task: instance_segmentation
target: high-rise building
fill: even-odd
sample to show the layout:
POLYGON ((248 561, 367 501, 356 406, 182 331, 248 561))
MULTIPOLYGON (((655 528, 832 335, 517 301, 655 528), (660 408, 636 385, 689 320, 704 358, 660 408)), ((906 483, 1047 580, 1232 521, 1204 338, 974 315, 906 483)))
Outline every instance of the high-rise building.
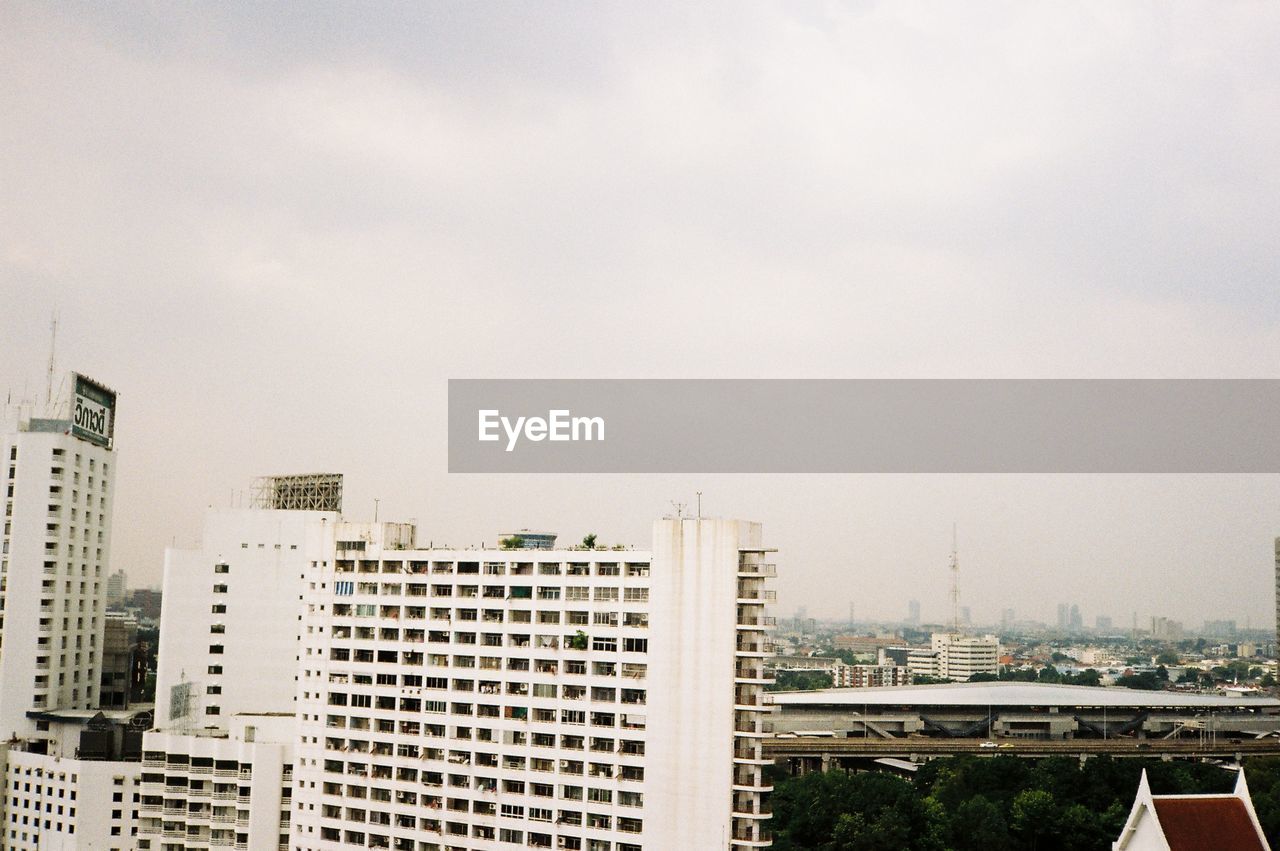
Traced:
POLYGON ((169 731, 227 727, 229 717, 241 712, 293 712, 296 698, 297 658, 305 572, 309 565, 308 535, 318 542, 323 525, 336 523, 338 512, 296 509, 210 509, 205 514, 200 546, 195 549, 167 549, 165 555, 156 696, 156 724, 169 731))
POLYGON ((908 612, 907 621, 909 625, 916 626, 920 625, 921 621, 921 606, 919 600, 910 600, 908 604, 908 612))
POLYGON ((97 708, 114 487, 115 483, 114 420, 116 393, 73 372, 67 392, 47 408, 45 417, 35 417, 29 407, 6 409, 6 424, 0 435, 0 467, 5 475, 3 546, 0 550, 0 737, 42 738, 28 713, 34 710, 97 708))
POLYGON ((652 550, 421 550, 385 525, 329 524, 327 546, 309 558, 303 614, 293 846, 298 851, 367 847, 420 851, 525 847, 621 851, 768 847, 764 793, 765 683, 767 578, 775 575, 757 523, 680 516, 655 522, 652 550))
POLYGON ((1061 630, 1065 630, 1069 628, 1070 622, 1070 606, 1066 603, 1059 603, 1057 607, 1057 627, 1061 630))
POLYGON ((1113 629, 1113 621, 1110 616, 1098 615, 1095 619, 1095 629, 1101 631, 1105 631, 1113 629))
POLYGON ((118 609, 122 607, 125 601, 127 592, 127 574, 122 570, 116 570, 107 578, 107 607, 113 609, 118 609))
POLYGON ((106 603, 114 487, 117 475, 114 452, 116 392, 73 372, 56 395, 52 392, 39 416, 29 404, 5 408, 0 434, 0 465, 4 486, 4 521, 0 563, 0 738, 0 770, 4 781, 0 804, 0 846, 10 851, 36 851, 40 849, 120 851, 135 848, 140 729, 150 724, 150 714, 112 707, 114 678, 104 697, 105 655, 116 650, 120 636, 115 629, 107 646, 106 603))
POLYGON ((339 520, 341 476, 329 474, 259 480, 258 491, 270 495, 249 509, 211 509, 206 514, 199 548, 166 551, 154 729, 144 734, 139 849, 242 848, 248 851, 275 851, 288 845, 297 726, 295 712, 302 604, 310 561, 325 539, 324 530, 339 520))
POLYGON ((1083 619, 1078 605, 1072 604, 1070 608, 1069 621, 1069 628, 1074 631, 1080 631, 1083 627, 1083 619))

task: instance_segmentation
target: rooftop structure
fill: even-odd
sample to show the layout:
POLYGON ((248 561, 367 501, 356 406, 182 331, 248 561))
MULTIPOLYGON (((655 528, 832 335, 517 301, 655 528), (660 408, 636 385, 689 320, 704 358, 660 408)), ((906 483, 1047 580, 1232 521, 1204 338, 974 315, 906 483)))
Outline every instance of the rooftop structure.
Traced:
POLYGON ((253 490, 253 507, 263 509, 340 512, 342 504, 343 475, 334 473, 317 473, 312 474, 282 475, 262 477, 254 481, 253 490))

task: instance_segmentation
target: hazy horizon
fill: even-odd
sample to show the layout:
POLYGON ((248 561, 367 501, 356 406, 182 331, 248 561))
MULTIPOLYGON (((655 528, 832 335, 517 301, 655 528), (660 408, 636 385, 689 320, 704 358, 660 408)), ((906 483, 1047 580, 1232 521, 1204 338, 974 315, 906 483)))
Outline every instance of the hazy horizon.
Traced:
POLYGON ((704 513, 760 520, 779 557, 779 615, 806 605, 812 617, 904 618, 908 599, 920 599, 925 620, 947 617, 952 522, 959 524, 963 600, 978 621, 998 621, 1001 609, 1053 624, 1061 601, 1115 619, 1272 623, 1280 476, 460 476, 446 473, 445 410, 447 378, 588 377, 1280 377, 1280 246, 1274 235, 1280 216, 1280 9, 1266 3, 1164 7, 874 4, 573 5, 389 4, 375 16, 347 6, 203 5, 166 17, 150 6, 64 6, 17 2, 0 6, 0 168, 0 391, 42 393, 53 310, 60 315, 57 361, 120 390, 113 562, 136 586, 159 582, 164 546, 195 541, 206 505, 228 506, 259 474, 342 471, 350 518, 417 519, 420 540, 466 546, 521 526, 647 547, 650 521, 702 490, 704 513))

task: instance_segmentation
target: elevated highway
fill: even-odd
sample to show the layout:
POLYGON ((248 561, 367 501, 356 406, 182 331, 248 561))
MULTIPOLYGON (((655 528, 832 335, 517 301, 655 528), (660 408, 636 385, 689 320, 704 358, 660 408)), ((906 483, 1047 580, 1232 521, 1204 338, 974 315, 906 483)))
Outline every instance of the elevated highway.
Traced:
POLYGON ((1224 737, 1196 739, 1138 739, 1132 738, 1045 740, 1026 739, 997 741, 993 745, 981 738, 854 738, 785 736, 768 738, 762 742, 765 758, 791 762, 794 769, 806 771, 851 761, 891 758, 919 761, 934 757, 968 754, 980 756, 1010 755, 1032 758, 1055 756, 1073 756, 1083 759, 1093 756, 1108 755, 1114 757, 1158 757, 1164 759, 1223 759, 1236 761, 1249 756, 1280 756, 1280 738, 1236 739, 1224 737))

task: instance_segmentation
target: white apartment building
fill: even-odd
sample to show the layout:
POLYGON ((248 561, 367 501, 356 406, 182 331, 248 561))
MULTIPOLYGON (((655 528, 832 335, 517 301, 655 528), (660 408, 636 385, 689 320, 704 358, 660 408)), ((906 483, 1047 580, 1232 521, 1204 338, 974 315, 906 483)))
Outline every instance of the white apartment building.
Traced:
POLYGON ((301 601, 309 559, 322 545, 324 528, 337 522, 342 477, 290 476, 261 480, 256 488, 267 496, 253 509, 209 509, 198 548, 166 550, 157 685, 156 728, 145 734, 139 849, 171 850, 228 848, 267 851, 287 848, 294 744, 301 601), (336 510, 315 510, 321 504, 336 510))
POLYGON ((418 550, 411 526, 325 524, 326 546, 311 556, 304 601, 293 839, 294 851, 371 848, 417 851, 542 848, 618 851, 768 847, 761 739, 766 735, 765 605, 773 595, 762 586, 774 574, 757 523, 684 517, 657 520, 651 550, 418 550))
POLYGON ((226 729, 206 730, 194 734, 150 731, 145 736, 141 777, 140 833, 136 848, 175 851, 228 848, 252 851, 287 851, 289 844, 293 757, 297 726, 293 712, 283 713, 240 713, 225 719, 226 729))
POLYGON ((0 745, 0 763, 3 767, 5 818, 0 846, 10 851, 129 851, 137 847, 135 838, 140 767, 138 762, 67 759, 55 759, 46 754, 9 750, 7 745, 0 745))
POLYGON ((929 650, 912 650, 908 656, 908 666, 913 676, 923 675, 964 681, 976 673, 986 673, 999 674, 999 643, 995 635, 967 636, 955 633, 933 633, 929 650))
POLYGON ((33 416, 29 406, 7 408, 0 434, 0 462, 4 491, 3 533, 0 537, 0 738, 40 739, 27 714, 31 710, 97 707, 115 471, 112 440, 115 393, 72 373, 70 391, 61 403, 50 405, 45 418, 33 416))
POLYGON ((837 662, 831 669, 834 688, 856 688, 909 685, 913 682, 910 667, 894 665, 867 665, 857 664, 853 665, 837 662))
POLYGON ((97 849, 120 851, 135 848, 137 763, 119 760, 123 750, 112 722, 98 714, 104 645, 106 574, 109 558, 115 470, 114 427, 116 393, 73 372, 60 392, 46 404, 40 417, 29 404, 5 407, 0 431, 0 474, 3 478, 4 521, 0 545, 0 740, 0 767, 5 785, 0 800, 0 847, 14 851, 97 849))
POLYGON ((309 534, 314 536, 312 547, 320 546, 320 527, 337 522, 337 511, 248 508, 209 509, 205 514, 200 545, 192 549, 167 549, 165 553, 156 696, 156 727, 173 733, 211 728, 226 729, 229 717, 239 713, 293 712, 297 691, 298 645, 309 534))

